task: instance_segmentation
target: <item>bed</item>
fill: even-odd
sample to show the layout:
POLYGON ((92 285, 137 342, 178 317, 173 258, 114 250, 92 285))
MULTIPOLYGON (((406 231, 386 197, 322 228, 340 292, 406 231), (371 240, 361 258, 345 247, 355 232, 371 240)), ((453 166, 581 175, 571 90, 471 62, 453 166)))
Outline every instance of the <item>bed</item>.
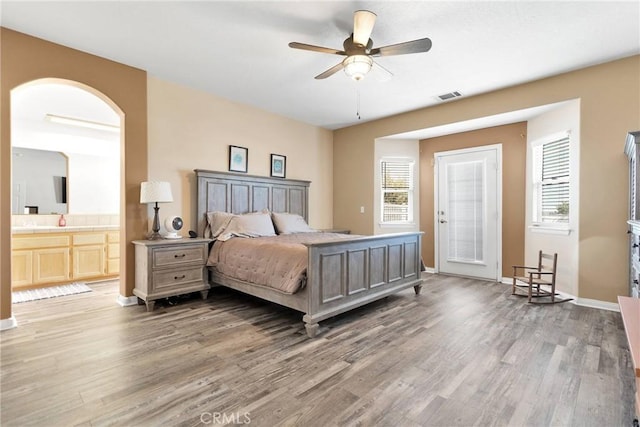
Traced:
MULTIPOLYGON (((411 287, 419 294, 421 289, 421 232, 410 232, 371 236, 353 236, 345 235, 312 243, 306 243, 307 259, 305 284, 292 294, 220 273, 216 267, 208 267, 208 278, 212 286, 221 285, 297 310, 304 314, 302 319, 309 337, 317 336, 319 322, 411 287)), ((241 174, 196 169, 197 189, 197 217, 198 233, 203 237, 207 228, 207 212, 222 212, 241 214, 265 210, 276 213, 289 213, 298 215, 308 222, 308 203, 309 181, 263 177, 241 174)))

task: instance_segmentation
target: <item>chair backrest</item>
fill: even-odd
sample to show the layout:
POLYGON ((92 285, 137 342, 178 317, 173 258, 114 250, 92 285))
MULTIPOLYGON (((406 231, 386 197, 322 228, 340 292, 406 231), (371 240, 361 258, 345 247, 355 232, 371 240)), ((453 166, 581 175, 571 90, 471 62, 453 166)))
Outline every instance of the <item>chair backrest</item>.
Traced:
POLYGON ((544 253, 541 251, 539 251, 539 258, 538 267, 539 271, 551 272, 551 278, 550 282, 555 283, 556 278, 557 258, 557 253, 551 254, 544 253))

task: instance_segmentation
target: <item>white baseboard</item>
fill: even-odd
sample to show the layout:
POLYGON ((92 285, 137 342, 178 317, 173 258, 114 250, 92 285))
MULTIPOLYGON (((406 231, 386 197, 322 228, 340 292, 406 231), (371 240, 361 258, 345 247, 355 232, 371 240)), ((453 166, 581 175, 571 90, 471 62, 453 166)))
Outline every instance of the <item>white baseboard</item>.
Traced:
MULTIPOLYGON (((568 293, 556 290, 557 293, 563 298, 569 298, 573 299, 570 302, 576 305, 618 312, 620 311, 617 303, 610 302, 577 297, 568 293)), ((506 277, 502 277, 501 283, 509 285, 512 285, 514 279, 506 277)))
POLYGON ((435 274, 435 269, 430 267, 425 267, 425 271, 424 269, 423 273, 435 274))
POLYGON ((116 302, 121 306, 123 307, 136 305, 138 304, 137 297, 138 296, 133 296, 127 297, 120 295, 118 295, 116 302))
POLYGON ((583 298, 575 298, 575 304, 578 305, 611 311, 618 312, 620 311, 619 304, 610 302, 583 298))
POLYGON ((14 328, 18 326, 18 324, 14 316, 9 317, 11 318, 5 319, 1 319, 0 322, 0 331, 14 328))

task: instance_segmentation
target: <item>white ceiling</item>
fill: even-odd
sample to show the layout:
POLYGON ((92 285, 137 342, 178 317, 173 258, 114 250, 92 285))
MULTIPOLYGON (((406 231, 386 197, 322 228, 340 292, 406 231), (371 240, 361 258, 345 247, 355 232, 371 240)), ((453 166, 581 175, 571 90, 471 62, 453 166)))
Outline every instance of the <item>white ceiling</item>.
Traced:
POLYGON ((324 1, 261 1, 135 2, 119 1, 97 2, 23 2, 2 0, 0 4, 0 24, 6 27, 146 70, 151 75, 328 129, 334 129, 440 103, 438 95, 453 91, 469 96, 640 53, 640 2, 546 1, 475 2, 471 1, 324 1), (339 62, 340 56, 290 49, 287 43, 294 41, 339 49, 352 30, 352 13, 359 9, 369 9, 378 15, 372 35, 375 47, 426 37, 432 38, 433 48, 428 53, 378 58, 378 62, 395 75, 387 81, 379 81, 370 74, 362 82, 353 82, 342 71, 325 80, 314 80, 314 76, 339 62), (361 119, 356 118, 358 91, 361 119))
POLYGON ((65 84, 37 84, 23 86, 11 92, 11 146, 51 151, 102 156, 118 157, 120 152, 120 133, 51 122, 45 119, 46 114, 50 114, 118 126, 120 125, 120 118, 109 105, 96 96, 83 89, 65 84))

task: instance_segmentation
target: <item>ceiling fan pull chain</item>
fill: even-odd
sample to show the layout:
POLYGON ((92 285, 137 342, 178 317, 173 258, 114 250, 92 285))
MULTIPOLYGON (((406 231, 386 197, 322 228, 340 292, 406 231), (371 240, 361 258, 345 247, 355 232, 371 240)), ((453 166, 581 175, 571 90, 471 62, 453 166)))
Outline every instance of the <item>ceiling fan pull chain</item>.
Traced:
POLYGON ((361 120, 360 109, 360 95, 359 86, 356 86, 356 90, 357 106, 356 117, 357 115, 358 120, 361 120))

